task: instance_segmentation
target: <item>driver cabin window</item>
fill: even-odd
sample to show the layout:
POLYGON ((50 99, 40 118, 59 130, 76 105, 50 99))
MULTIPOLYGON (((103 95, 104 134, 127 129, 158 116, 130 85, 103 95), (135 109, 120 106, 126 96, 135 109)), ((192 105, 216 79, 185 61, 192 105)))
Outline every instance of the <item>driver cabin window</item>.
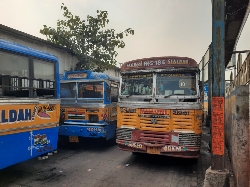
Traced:
POLYGON ((183 73, 162 73, 157 75, 156 84, 156 94, 159 95, 165 95, 165 96, 174 94, 175 95, 196 95, 196 75, 194 72, 186 73, 188 72, 183 73))
POLYGON ((79 83, 78 86, 78 98, 103 98, 103 83, 79 83))
POLYGON ((152 72, 147 74, 128 75, 124 75, 122 79, 121 91, 121 95, 151 95, 153 86, 152 87, 153 81, 153 76, 152 72))

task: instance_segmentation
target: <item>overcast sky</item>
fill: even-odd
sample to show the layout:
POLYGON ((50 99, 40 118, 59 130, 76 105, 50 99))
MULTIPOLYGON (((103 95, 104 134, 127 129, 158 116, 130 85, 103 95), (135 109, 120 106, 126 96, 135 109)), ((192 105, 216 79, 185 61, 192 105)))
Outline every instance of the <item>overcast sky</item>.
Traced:
POLYGON ((125 38, 126 48, 117 50, 118 54, 117 61, 122 63, 131 60, 142 58, 157 56, 184 56, 193 58, 199 63, 206 50, 211 42, 212 34, 212 9, 211 0, 0 0, 0 23, 13 28, 43 39, 47 39, 38 32, 45 25, 55 28, 57 20, 62 18, 61 3, 64 3, 73 14, 85 20, 87 15, 96 16, 96 10, 104 10, 108 11, 110 23, 107 26, 114 29, 118 32, 130 28, 135 29, 135 35, 125 38))

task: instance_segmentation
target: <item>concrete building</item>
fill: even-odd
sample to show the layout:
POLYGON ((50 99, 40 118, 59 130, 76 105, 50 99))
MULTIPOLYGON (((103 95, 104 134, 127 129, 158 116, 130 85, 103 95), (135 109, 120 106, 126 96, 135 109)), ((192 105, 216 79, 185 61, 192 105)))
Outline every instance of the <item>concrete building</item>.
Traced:
MULTIPOLYGON (((69 71, 74 69, 76 64, 78 61, 77 59, 71 50, 67 48, 59 46, 47 41, 37 37, 28 34, 14 29, 0 24, 0 39, 1 39, 19 44, 35 49, 52 54, 58 57, 60 65, 59 70, 60 74, 62 74, 66 71, 69 71)), ((104 72, 111 76, 119 77, 120 75, 120 68, 116 67, 113 69, 111 69, 104 72)))

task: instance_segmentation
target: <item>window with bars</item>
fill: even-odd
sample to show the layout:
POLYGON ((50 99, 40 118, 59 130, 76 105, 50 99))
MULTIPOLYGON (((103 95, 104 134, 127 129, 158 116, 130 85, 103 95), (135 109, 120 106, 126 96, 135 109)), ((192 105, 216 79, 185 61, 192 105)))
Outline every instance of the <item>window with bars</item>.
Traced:
POLYGON ((25 56, 20 55, 4 51, 0 51, 0 97, 56 97, 55 72, 55 63, 31 57, 25 56))

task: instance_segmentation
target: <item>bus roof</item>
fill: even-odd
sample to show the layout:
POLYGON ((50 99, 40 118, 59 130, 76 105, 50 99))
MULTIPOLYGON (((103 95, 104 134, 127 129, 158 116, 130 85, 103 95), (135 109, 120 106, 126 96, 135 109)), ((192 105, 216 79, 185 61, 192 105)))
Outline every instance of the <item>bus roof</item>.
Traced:
POLYGON ((142 70, 158 69, 162 69, 181 68, 198 68, 198 64, 197 63, 194 59, 186 57, 169 56, 165 56, 163 57, 155 57, 139 59, 126 62, 122 65, 121 70, 122 71, 142 70))
POLYGON ((7 41, 0 39, 0 49, 1 49, 9 51, 14 52, 21 54, 30 56, 47 60, 52 61, 58 62, 58 58, 55 56, 48 53, 43 52, 38 50, 33 49, 22 45, 7 41))
POLYGON ((81 80, 85 79, 96 80, 109 80, 119 82, 119 78, 107 75, 108 74, 98 72, 94 72, 90 70, 79 70, 75 71, 71 71, 65 72, 64 77, 62 80, 81 80))

